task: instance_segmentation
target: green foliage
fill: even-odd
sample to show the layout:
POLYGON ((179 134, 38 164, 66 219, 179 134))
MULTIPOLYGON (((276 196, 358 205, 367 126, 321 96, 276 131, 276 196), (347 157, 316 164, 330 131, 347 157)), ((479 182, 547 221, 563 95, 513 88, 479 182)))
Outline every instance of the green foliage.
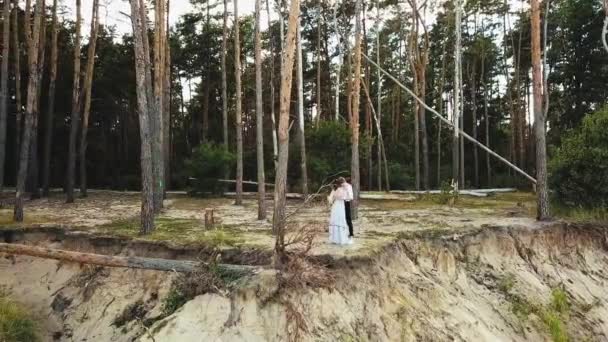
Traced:
POLYGON ((564 138, 561 145, 556 151, 550 163, 550 187, 553 192, 553 200, 558 204, 570 207, 595 208, 604 208, 608 207, 608 154, 608 107, 585 117, 580 127, 564 138))
POLYGON ((413 171, 404 165, 396 162, 389 162, 389 174, 391 189, 401 189, 412 188, 414 183, 414 178, 411 173, 413 171))
POLYGON ((559 314, 551 311, 544 311, 541 316, 543 321, 547 327, 552 338, 553 342, 565 342, 569 341, 569 338, 566 329, 562 320, 559 314))
POLYGON ((165 298, 163 302, 162 309, 162 316, 166 317, 172 314, 176 311, 188 301, 188 299, 177 286, 172 286, 169 292, 165 298))
POLYGON ((0 291, 0 341, 5 342, 35 342, 40 340, 37 325, 30 315, 19 305, 9 298, 7 294, 0 291))
POLYGON ((443 205, 447 204, 451 205, 455 204, 458 198, 458 190, 457 192, 449 181, 445 181, 443 182, 442 182, 440 190, 441 190, 440 194, 436 197, 436 201, 440 204, 444 204, 443 205))
POLYGON ((306 132, 306 139, 308 159, 308 167, 309 181, 313 186, 322 184, 328 177, 332 177, 337 173, 343 171, 350 174, 351 150, 351 133, 347 125, 341 122, 329 121, 321 121, 318 127, 308 129, 306 132))
POLYGON ((205 193, 219 194, 223 191, 224 185, 217 181, 225 176, 226 172, 232 168, 235 162, 235 157, 232 153, 225 151, 222 146, 211 144, 203 144, 196 148, 191 158, 185 161, 185 169, 188 176, 194 178, 193 185, 193 193, 198 194, 207 194, 205 193))
POLYGON ((552 289, 552 295, 551 306, 553 310, 561 314, 565 314, 569 311, 570 307, 567 295, 563 289, 559 288, 552 289))

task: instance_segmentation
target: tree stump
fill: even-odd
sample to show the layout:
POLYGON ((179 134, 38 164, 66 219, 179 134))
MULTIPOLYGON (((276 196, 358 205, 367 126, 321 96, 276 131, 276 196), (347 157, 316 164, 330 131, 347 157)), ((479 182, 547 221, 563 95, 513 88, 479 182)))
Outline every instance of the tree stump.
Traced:
POLYGON ((214 213, 214 209, 212 208, 206 208, 205 211, 205 229, 209 229, 213 228, 215 224, 214 213))

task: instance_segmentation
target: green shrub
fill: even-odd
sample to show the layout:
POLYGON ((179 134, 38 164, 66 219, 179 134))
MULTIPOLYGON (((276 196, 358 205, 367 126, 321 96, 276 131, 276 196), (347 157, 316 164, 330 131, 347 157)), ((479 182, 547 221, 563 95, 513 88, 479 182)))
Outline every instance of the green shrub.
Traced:
MULTIPOLYGON (((319 186, 328 178, 334 177, 338 173, 342 171, 349 173, 351 169, 351 133, 347 125, 341 122, 329 121, 321 121, 317 127, 309 128, 306 132, 306 141, 309 183, 313 188, 319 186)), ((296 146, 292 153, 299 163, 299 154, 296 146)))
POLYGON ((457 192, 449 181, 444 181, 441 185, 440 191, 441 191, 439 195, 435 198, 439 204, 446 205, 444 204, 454 205, 457 200, 458 196, 458 190, 457 192))
POLYGON ((40 340, 37 327, 34 320, 30 316, 22 307, 13 301, 4 293, 0 291, 0 341, 5 342, 35 342, 40 340))
POLYGON ((412 170, 408 168, 402 164, 395 162, 391 162, 389 159, 389 178, 391 189, 406 189, 414 187, 414 178, 412 175, 412 170))
POLYGON ((212 144, 204 144, 199 146, 195 149, 191 158, 185 161, 185 170, 188 177, 193 177, 192 188, 192 192, 196 194, 204 194, 208 193, 217 194, 223 193, 224 185, 217 180, 224 178, 227 171, 233 167, 235 162, 235 157, 232 153, 225 151, 223 147, 212 144))
POLYGON ((558 204, 574 207, 591 208, 608 208, 608 107, 585 117, 580 127, 569 134, 562 142, 561 146, 557 149, 549 164, 550 176, 550 187, 553 192, 553 200, 558 204))

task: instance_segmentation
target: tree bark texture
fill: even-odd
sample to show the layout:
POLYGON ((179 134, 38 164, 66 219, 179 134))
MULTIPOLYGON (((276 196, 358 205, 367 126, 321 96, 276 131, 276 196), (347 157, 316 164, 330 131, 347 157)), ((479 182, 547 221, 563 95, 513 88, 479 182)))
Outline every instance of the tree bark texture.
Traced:
MULTIPOLYGON (((272 127, 273 158, 273 162, 276 170, 276 164, 278 156, 278 147, 276 127, 275 108, 275 59, 273 39, 272 37, 269 38, 270 62, 270 112, 272 127)), ((271 21, 270 0, 266 0, 266 6, 268 21, 268 27, 271 28, 271 21)))
MULTIPOLYGON (((42 22, 42 11, 36 11, 34 17, 33 37, 31 39, 31 44, 28 44, 28 66, 29 70, 28 87, 24 125, 19 158, 19 171, 17 176, 16 197, 13 217, 14 221, 22 222, 24 217, 23 208, 23 199, 28 168, 30 143, 33 127, 35 110, 34 106, 40 79, 37 73, 39 70, 38 64, 41 22, 42 22)), ((36 0, 36 8, 42 8, 43 0, 36 0)))
POLYGON ((303 77, 303 58, 302 53, 301 30, 301 26, 300 19, 298 19, 297 26, 297 70, 298 117, 298 133, 300 152, 301 185, 303 195, 308 195, 308 184, 306 154, 305 123, 304 114, 303 77))
POLYGON ((86 160, 87 139, 91 104, 92 84, 94 71, 96 46, 99 27, 99 0, 93 0, 93 7, 91 19, 91 23, 90 36, 87 55, 87 62, 85 71, 84 86, 84 102, 82 122, 82 127, 80 141, 79 157, 80 161, 80 197, 87 197, 87 177, 86 160))
POLYGON ((237 144, 236 153, 237 153, 236 160, 236 199, 235 204, 240 205, 242 204, 243 180, 243 147, 242 124, 242 111, 241 107, 242 97, 241 74, 240 49, 238 6, 238 0, 234 0, 235 32, 234 40, 235 48, 234 62, 235 64, 236 107, 235 119, 236 133, 236 146, 237 144))
POLYGON ((57 21, 58 0, 53 0, 52 28, 51 47, 51 59, 49 69, 49 88, 47 108, 45 131, 44 156, 43 161, 43 196, 48 197, 50 194, 50 183, 52 147, 53 137, 53 125, 56 84, 57 75, 58 53, 58 45, 57 47, 59 29, 57 21))
POLYGON ((15 133, 16 137, 15 142, 15 155, 17 160, 16 165, 16 174, 19 172, 19 160, 23 115, 23 107, 21 91, 21 70, 20 65, 21 53, 21 48, 19 40, 19 19, 18 21, 19 13, 18 0, 13 0, 14 9, 13 7, 12 28, 13 50, 15 63, 14 67, 15 87, 16 116, 15 133))
POLYGON ((131 0, 131 18, 133 30, 136 77, 136 91, 138 114, 139 118, 141 147, 140 151, 141 175, 142 187, 141 194, 142 198, 141 209, 141 224, 140 233, 147 234, 154 230, 154 203, 153 182, 152 155, 152 139, 150 131, 150 121, 148 99, 149 99, 147 87, 149 85, 146 79, 146 69, 149 65, 146 62, 144 45, 144 41, 147 37, 143 37, 142 22, 143 18, 141 14, 140 4, 140 0, 131 0))
POLYGON ((73 63, 74 67, 72 89, 72 105, 70 119, 70 130, 68 152, 67 178, 66 191, 66 203, 74 203, 75 170, 76 164, 76 151, 77 135, 80 122, 80 109, 79 105, 80 89, 80 64, 81 24, 82 20, 81 11, 81 0, 76 0, 76 16, 74 44, 74 52, 73 63))
POLYGON ((265 191, 264 148, 263 137, 263 124, 264 120, 262 91, 262 67, 261 44, 261 32, 260 28, 261 14, 261 0, 256 0, 255 9, 255 67, 256 89, 256 143, 257 165, 258 195, 258 219, 262 220, 266 218, 265 191))
POLYGON ((538 0, 531 0, 531 41, 532 67, 534 107, 535 123, 536 155, 536 174, 537 182, 536 186, 537 196, 537 220, 545 220, 549 218, 549 204, 547 180, 547 169, 545 116, 542 107, 542 79, 541 70, 540 17, 540 13, 538 0))
POLYGON ((358 214, 358 207, 360 187, 359 146, 359 121, 360 99, 361 77, 361 46, 362 42, 361 23, 362 0, 357 0, 355 7, 356 18, 355 27, 354 67, 353 93, 352 110, 352 119, 350 123, 352 131, 351 144, 351 178, 354 198, 351 203, 352 218, 357 220, 358 214))
POLYGON ((6 151, 7 146, 6 141, 7 122, 8 114, 8 82, 9 66, 8 62, 9 58, 10 36, 10 3, 8 0, 4 0, 3 13, 3 33, 2 56, 0 82, 0 190, 2 190, 4 183, 4 175, 6 151))
POLYGON ((289 150, 289 129, 290 123, 289 117, 291 101, 292 76, 293 74, 297 28, 300 10, 300 0, 292 0, 289 14, 288 25, 284 45, 281 69, 280 109, 278 134, 279 142, 279 152, 275 182, 273 225, 273 232, 276 236, 275 244, 276 262, 276 266, 281 266, 285 250, 285 233, 286 219, 285 215, 287 174, 289 150))

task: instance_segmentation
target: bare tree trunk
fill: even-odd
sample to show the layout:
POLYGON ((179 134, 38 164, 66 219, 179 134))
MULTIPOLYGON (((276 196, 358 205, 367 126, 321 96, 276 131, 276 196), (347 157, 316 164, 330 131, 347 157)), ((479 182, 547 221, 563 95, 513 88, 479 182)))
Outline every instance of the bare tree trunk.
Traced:
POLYGON ((322 117, 321 99, 322 95, 321 84, 321 23, 321 9, 321 0, 317 0, 317 6, 318 10, 317 19, 317 36, 316 55, 317 59, 316 86, 316 123, 318 127, 318 125, 322 117))
MULTIPOLYGON (((472 134, 473 138, 477 140, 477 115, 476 86, 476 61, 473 61, 472 66, 472 71, 470 75, 470 79, 471 81, 470 86, 472 109, 472 134)), ((476 145, 474 145, 473 148, 474 166, 473 164, 474 171, 473 186, 478 189, 479 186, 479 172, 478 153, 478 149, 476 145)))
POLYGON ((545 118, 542 106, 542 85, 541 64, 540 23, 540 13, 538 0, 531 0, 531 44, 532 48, 533 87, 535 124, 536 154, 537 182, 537 220, 545 220, 549 218, 549 207, 547 181, 546 150, 546 143, 545 136, 546 132, 545 125, 545 118))
POLYGON ((80 88, 80 58, 81 24, 82 19, 81 14, 81 0, 76 0, 76 29, 74 41, 74 63, 72 97, 72 104, 69 141, 68 154, 67 180, 66 193, 67 196, 66 203, 74 203, 74 198, 75 171, 76 161, 76 144, 78 128, 80 123, 80 110, 79 106, 80 88))
MULTIPOLYGON (((276 129, 275 106, 275 59, 274 50, 273 37, 269 37, 270 63, 270 112, 272 127, 273 156, 274 165, 276 170, 276 166, 278 155, 278 146, 276 129)), ((270 31, 271 25, 271 21, 270 0, 266 0, 266 6, 268 21, 268 26, 270 31)))
POLYGON ((89 43, 87 55, 87 62, 84 83, 84 105, 82 121, 82 128, 80 142, 80 197, 87 197, 87 181, 86 158, 88 127, 91 102, 92 83, 94 70, 95 54, 97 39, 99 28, 99 0, 93 0, 93 7, 91 19, 91 27, 89 43))
POLYGON ((273 233, 276 234, 275 251, 277 257, 275 260, 276 267, 280 267, 284 261, 285 245, 285 225, 286 186, 289 148, 289 119, 293 69, 294 63, 297 28, 300 10, 300 0, 292 0, 289 15, 288 26, 282 60, 281 69, 280 110, 278 135, 279 137, 279 156, 275 181, 273 228, 273 233))
POLYGON ((452 182, 455 191, 458 191, 460 175, 459 138, 461 107, 460 89, 461 81, 461 16, 462 6, 460 0, 456 0, 455 7, 455 58, 454 65, 455 69, 454 74, 454 114, 453 116, 454 132, 452 144, 452 182))
POLYGON ((21 75, 20 60, 21 56, 20 52, 21 50, 18 33, 19 29, 18 22, 19 13, 18 0, 13 0, 13 15, 12 32, 14 57, 15 63, 14 67, 15 85, 16 115, 15 136, 16 134, 15 145, 15 158, 18 160, 15 162, 16 168, 16 174, 19 172, 19 161, 18 163, 20 149, 23 115, 22 108, 23 106, 21 92, 21 75))
MULTIPOLYGON (((377 177, 378 191, 382 191, 382 148, 380 144, 382 143, 381 134, 382 108, 382 80, 381 71, 377 69, 377 118, 376 118, 378 129, 378 138, 377 159, 378 163, 377 172, 377 177)), ((380 4, 377 0, 376 7, 376 42, 376 63, 380 65, 380 20, 380 4)))
MULTIPOLYGON (((38 130, 40 114, 40 108, 42 88, 43 72, 45 61, 46 35, 46 29, 45 10, 42 15, 39 41, 38 58, 38 67, 37 74, 39 79, 34 104, 34 118, 32 128, 32 133, 31 137, 28 173, 26 184, 26 191, 31 194, 31 199, 36 199, 40 197, 39 185, 38 140, 38 130)), ((46 10, 45 1, 43 0, 42 9, 46 10)))
MULTIPOLYGON (((367 178, 366 182, 366 186, 368 190, 372 190, 372 176, 373 172, 372 163, 372 137, 373 133, 372 124, 371 105, 372 107, 374 105, 369 101, 365 107, 365 135, 367 139, 367 148, 366 152, 367 156, 367 164, 365 169, 367 178)), ((364 7, 363 18, 362 22, 363 32, 364 51, 365 55, 369 55, 369 49, 367 37, 367 33, 365 16, 365 5, 364 7)), ((370 86, 371 75, 369 63, 365 62, 365 80, 361 80, 365 84, 368 90, 370 86)))
MULTIPOLYGON (((481 59, 481 81, 483 85, 484 109, 485 133, 485 143, 488 148, 490 148, 490 144, 489 123, 490 120, 488 110, 488 85, 485 79, 485 51, 482 52, 481 59)), ((486 152, 486 165, 487 183, 487 187, 491 189, 492 180, 490 154, 486 152)))
MULTIPOLYGON (((438 98, 438 110, 439 114, 443 115, 443 107, 444 103, 443 98, 443 94, 445 85, 446 67, 446 45, 443 46, 442 57, 441 78, 440 80, 438 98)), ((437 188, 441 187, 441 151, 441 142, 442 122, 440 119, 438 122, 437 149, 437 175, 437 188)))
POLYGON ((242 135, 241 102, 242 93, 241 80, 240 44, 239 31, 238 0, 234 0, 235 34, 234 42, 235 44, 235 73, 236 95, 236 114, 235 118, 237 150, 236 181, 236 199, 235 204, 240 205, 242 204, 243 180, 243 139, 242 135))
POLYGON ((143 37, 142 20, 140 5, 140 0, 131 0, 131 18, 133 30, 135 55, 137 106, 139 116, 141 147, 141 175, 142 185, 141 224, 140 233, 147 234, 154 230, 154 205, 152 155, 152 139, 150 131, 150 122, 148 99, 148 90, 145 88, 150 85, 146 80, 146 70, 149 66, 146 62, 144 45, 144 41, 147 37, 143 37))
POLYGON ((170 165, 171 161, 171 55, 169 35, 170 31, 169 22, 169 10, 170 0, 167 0, 166 6, 165 25, 166 25, 164 46, 165 52, 165 58, 163 95, 162 128, 162 139, 164 163, 164 185, 163 190, 166 190, 170 187, 171 181, 170 165))
MULTIPOLYGON (((23 210, 23 199, 28 168, 30 146, 30 142, 33 128, 35 110, 34 106, 40 79, 38 75, 39 68, 38 63, 38 54, 40 39, 40 32, 43 13, 41 10, 36 10, 34 17, 34 22, 33 35, 30 39, 29 32, 27 34, 28 38, 31 42, 28 46, 28 60, 29 72, 28 87, 25 116, 25 121, 20 149, 19 164, 19 171, 17 176, 16 197, 13 217, 14 221, 22 222, 24 217, 23 210)), ((43 5, 43 0, 36 0, 36 8, 41 9, 43 5)))
POLYGON ((261 45, 261 32, 260 28, 261 12, 261 0, 256 0, 255 9, 255 67, 256 89, 256 140, 257 162, 258 197, 258 219, 261 220, 266 219, 265 193, 265 181, 264 158, 263 129, 263 119, 264 115, 263 110, 262 85, 262 68, 261 45))
POLYGON ((356 21, 355 26, 354 68, 352 118, 351 123, 352 134, 351 139, 352 143, 351 154, 351 176, 353 192, 354 197, 351 204, 352 218, 357 220, 358 214, 358 207, 360 187, 359 147, 359 122, 361 75, 361 46, 362 42, 361 23, 362 0, 357 0, 355 6, 356 21))
MULTIPOLYGON (((548 114, 549 105, 550 97, 549 99, 550 92, 549 94, 548 76, 549 74, 547 60, 547 55, 548 25, 550 8, 551 0, 546 0, 545 13, 543 23, 543 49, 542 53, 543 59, 543 88, 544 106, 543 106, 545 118, 546 118, 548 114)), ((605 24, 608 23, 608 20, 605 20, 605 24)), ((608 4, 608 0, 603 3, 608 4)), ((608 11, 608 8, 605 9, 608 11)), ((605 34, 602 36, 605 37, 605 34)))
MULTIPOLYGON (((151 125, 152 143, 152 154, 154 197, 154 210, 156 214, 163 208, 164 188, 164 161, 162 143, 162 134, 163 128, 162 113, 164 108, 163 103, 163 99, 164 69, 165 65, 164 56, 164 40, 165 26, 164 22, 165 10, 165 0, 155 0, 154 48, 153 49, 154 59, 153 72, 153 106, 154 110, 149 112, 151 125)), ((142 23, 142 27, 146 28, 145 33, 147 33, 146 23, 142 23)), ((144 10, 145 3, 140 4, 144 10)), ((151 51, 147 47, 145 51, 151 51)))
POLYGON ((307 195, 308 193, 308 181, 307 172, 306 153, 305 130, 304 108, 303 85, 303 69, 301 35, 301 28, 299 19, 298 18, 297 27, 297 68, 297 83, 298 105, 298 120, 299 128, 298 133, 300 148, 300 159, 302 190, 302 194, 307 195))
POLYGON ((47 110, 45 130, 46 130, 44 148, 43 175, 43 196, 48 197, 50 194, 50 165, 52 149, 53 127, 54 108, 58 58, 58 47, 57 47, 59 28, 57 24, 57 0, 53 0, 52 30, 51 47, 51 56, 49 82, 49 88, 47 110))
POLYGON ((10 35, 10 2, 5 0, 3 10, 3 38, 1 71, 0 86, 0 192, 4 185, 4 174, 6 150, 6 138, 8 97, 8 79, 9 67, 8 63, 9 57, 10 35))
POLYGON ((228 151, 228 109, 227 86, 227 74, 226 57, 227 51, 228 29, 228 0, 224 0, 223 23, 222 46, 221 62, 222 74, 222 112, 223 134, 223 143, 225 151, 228 151))
POLYGON ((332 6, 333 20, 333 25, 335 33, 338 37, 338 41, 336 46, 337 48, 338 62, 336 66, 336 78, 334 99, 335 103, 335 107, 334 120, 337 121, 339 120, 340 96, 339 98, 340 92, 340 77, 342 65, 344 57, 341 53, 340 44, 340 34, 337 23, 337 13, 336 15, 338 5, 337 3, 332 6))

